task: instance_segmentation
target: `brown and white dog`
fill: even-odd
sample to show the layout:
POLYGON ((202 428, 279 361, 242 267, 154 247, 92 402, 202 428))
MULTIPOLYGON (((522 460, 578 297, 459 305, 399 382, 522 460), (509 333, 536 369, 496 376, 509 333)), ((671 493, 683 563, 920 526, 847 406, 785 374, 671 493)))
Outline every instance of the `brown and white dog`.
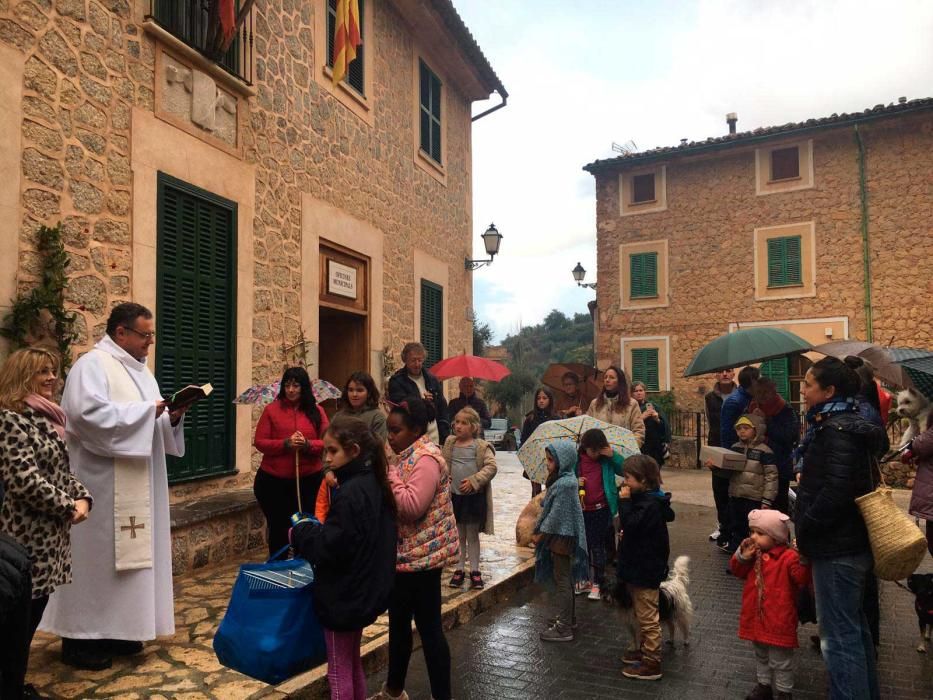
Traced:
POLYGON ((929 418, 933 407, 928 399, 923 394, 911 388, 899 392, 897 396, 897 405, 896 412, 898 416, 909 419, 909 428, 904 432, 899 449, 905 446, 929 424, 929 418))
MULTIPOLYGON (((666 580, 661 583, 659 591, 659 616, 662 626, 666 627, 668 632, 668 644, 673 645, 675 641, 675 631, 679 631, 685 645, 689 645, 689 634, 693 616, 693 607, 687 588, 689 584, 689 556, 681 555, 676 558, 666 580)), ((629 629, 636 648, 640 646, 640 632, 634 612, 633 603, 626 586, 617 580, 614 585, 605 587, 603 597, 617 606, 622 611, 622 621, 629 629)))

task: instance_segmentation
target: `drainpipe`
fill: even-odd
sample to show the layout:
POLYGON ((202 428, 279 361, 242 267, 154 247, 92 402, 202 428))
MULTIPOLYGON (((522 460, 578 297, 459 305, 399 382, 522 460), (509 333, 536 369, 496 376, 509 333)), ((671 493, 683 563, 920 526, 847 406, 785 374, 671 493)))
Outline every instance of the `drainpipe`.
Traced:
POLYGON ((865 148, 860 134, 858 125, 854 125, 854 134, 857 147, 857 156, 859 176, 859 192, 861 216, 861 226, 863 269, 864 291, 864 307, 866 322, 867 342, 873 342, 873 313, 872 308, 871 285, 870 246, 868 224, 868 205, 865 168, 865 148))

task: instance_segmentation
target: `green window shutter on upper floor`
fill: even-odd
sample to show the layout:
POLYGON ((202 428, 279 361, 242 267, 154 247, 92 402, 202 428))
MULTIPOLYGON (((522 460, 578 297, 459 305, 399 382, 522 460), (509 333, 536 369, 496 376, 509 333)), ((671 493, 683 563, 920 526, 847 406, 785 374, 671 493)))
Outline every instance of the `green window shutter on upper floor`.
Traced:
POLYGON ((778 392, 786 402, 790 402, 790 367, 789 358, 783 357, 763 362, 760 366, 760 371, 762 376, 767 377, 774 381, 778 392))
POLYGON ((652 392, 660 391, 659 368, 659 352, 657 348, 639 348, 631 350, 632 364, 632 377, 633 381, 639 381, 644 383, 647 391, 652 392))
POLYGON ((191 408, 185 418, 185 457, 167 457, 170 482, 234 471, 234 393, 236 294, 236 205, 160 173, 158 181, 157 243, 156 358, 156 377, 165 396, 189 384, 211 383, 213 391, 210 397, 191 408))
POLYGON ((801 236, 789 236, 787 237, 772 238, 767 240, 768 278, 768 287, 794 286, 802 284, 802 262, 801 257, 802 253, 801 236))
POLYGON ((426 350, 425 367, 429 368, 443 359, 443 289, 438 285, 422 280, 421 285, 421 307, 420 318, 421 322, 420 341, 426 350))
POLYGON ((657 264, 658 254, 653 252, 630 254, 630 299, 658 297, 657 273, 657 264))

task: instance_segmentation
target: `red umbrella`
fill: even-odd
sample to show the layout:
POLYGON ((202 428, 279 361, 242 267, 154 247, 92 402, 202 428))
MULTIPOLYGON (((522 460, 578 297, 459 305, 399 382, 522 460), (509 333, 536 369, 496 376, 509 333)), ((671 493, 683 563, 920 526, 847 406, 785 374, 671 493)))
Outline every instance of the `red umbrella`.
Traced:
POLYGON ((455 377, 470 377, 498 382, 510 374, 510 370, 501 363, 477 356, 463 354, 442 360, 430 368, 430 372, 440 379, 449 379, 455 377))

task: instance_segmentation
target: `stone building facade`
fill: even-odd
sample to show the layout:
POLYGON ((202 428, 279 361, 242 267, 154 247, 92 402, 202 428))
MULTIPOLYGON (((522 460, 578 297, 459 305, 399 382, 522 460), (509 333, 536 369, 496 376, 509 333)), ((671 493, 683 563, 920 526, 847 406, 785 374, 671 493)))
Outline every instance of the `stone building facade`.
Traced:
POLYGON ((34 237, 39 226, 61 224, 71 262, 67 306, 78 313, 78 355, 100 337, 110 307, 122 301, 134 300, 155 310, 158 336, 152 364, 166 392, 177 383, 212 381, 218 398, 192 414, 188 462, 174 466, 173 504, 188 502, 205 495, 249 490, 257 459, 250 444, 258 409, 229 403, 245 387, 278 379, 285 360, 301 350, 313 373, 341 385, 350 370, 363 369, 380 378, 386 356, 397 365, 402 343, 429 335, 436 355, 471 350, 472 281, 463 259, 472 257, 471 102, 506 92, 449 0, 361 0, 363 51, 345 82, 333 86, 328 62, 334 0, 256 0, 230 51, 207 58, 202 0, 0 0, 0 169, 6 179, 0 197, 0 304, 35 282, 39 269, 34 237), (307 344, 282 353, 303 336, 307 344))
MULTIPOLYGON (((592 162, 584 168, 596 178, 598 269, 597 355, 600 366, 616 363, 660 390, 674 389, 679 406, 699 408, 703 391, 711 387, 710 377, 683 378, 683 371, 699 348, 717 336, 740 327, 767 325, 791 330, 815 344, 847 338, 870 339, 885 344, 933 348, 933 312, 928 302, 933 288, 933 177, 933 98, 882 106, 862 112, 740 133, 592 162)), ((807 359, 768 369, 794 400, 807 359)))

